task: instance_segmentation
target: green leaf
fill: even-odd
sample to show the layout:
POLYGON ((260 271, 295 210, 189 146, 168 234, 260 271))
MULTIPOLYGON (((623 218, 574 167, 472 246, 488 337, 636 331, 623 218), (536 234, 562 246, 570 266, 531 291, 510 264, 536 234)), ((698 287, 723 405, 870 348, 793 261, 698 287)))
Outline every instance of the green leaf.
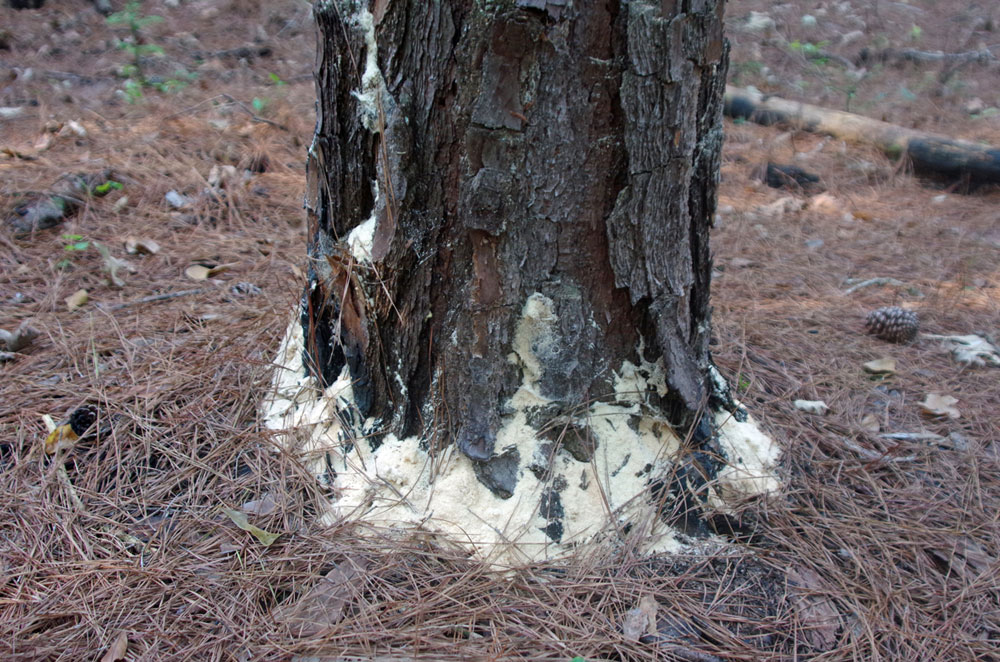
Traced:
POLYGON ((134 79, 129 79, 123 84, 124 91, 130 103, 135 103, 143 98, 142 84, 138 81, 134 79))
POLYGON ((121 183, 111 180, 110 180, 98 185, 94 189, 94 193, 99 196, 105 195, 112 190, 120 190, 124 187, 121 183))
POLYGON ((267 102, 265 100, 258 97, 254 97, 251 103, 254 110, 258 113, 262 112, 265 107, 267 102))
POLYGON ((73 241, 79 241, 83 239, 83 235, 73 234, 63 234, 61 237, 63 240, 72 242, 73 241))
POLYGON ((245 514, 239 511, 227 508, 223 508, 223 512, 241 529, 250 533, 256 537, 260 543, 266 547, 271 545, 282 534, 278 533, 271 533, 257 527, 249 522, 245 514))
POLYGON ((145 17, 137 18, 134 22, 136 27, 141 29, 149 25, 155 24, 163 21, 165 19, 159 15, 150 15, 145 17))
POLYGON ((269 73, 269 78, 271 82, 278 86, 281 86, 286 84, 278 75, 272 72, 273 73, 269 73))
POLYGON ((141 55, 163 55, 165 52, 161 46, 153 44, 141 44, 136 47, 136 51, 141 55))

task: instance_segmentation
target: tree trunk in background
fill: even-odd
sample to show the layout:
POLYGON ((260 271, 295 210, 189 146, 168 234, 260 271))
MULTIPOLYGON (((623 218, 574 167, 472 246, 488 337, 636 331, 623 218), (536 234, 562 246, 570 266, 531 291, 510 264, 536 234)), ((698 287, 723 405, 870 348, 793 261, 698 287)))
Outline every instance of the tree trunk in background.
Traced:
MULTIPOLYGON (((683 432, 692 428, 702 407, 731 408, 724 386, 712 379, 708 349, 710 263, 708 233, 716 203, 727 48, 723 36, 723 0, 589 1, 549 0, 373 0, 322 0, 315 9, 320 32, 317 133, 308 158, 309 280, 302 311, 307 367, 327 386, 348 367, 354 400, 340 415, 363 421, 371 445, 388 436, 420 436, 434 450, 453 443, 475 463, 476 476, 496 494, 509 497, 518 479, 508 454, 495 441, 517 389, 527 386, 542 399, 528 420, 542 435, 573 411, 613 394, 622 363, 662 365, 667 389, 648 394, 661 415, 683 432)), ((710 438, 706 424, 695 426, 694 443, 710 438)))

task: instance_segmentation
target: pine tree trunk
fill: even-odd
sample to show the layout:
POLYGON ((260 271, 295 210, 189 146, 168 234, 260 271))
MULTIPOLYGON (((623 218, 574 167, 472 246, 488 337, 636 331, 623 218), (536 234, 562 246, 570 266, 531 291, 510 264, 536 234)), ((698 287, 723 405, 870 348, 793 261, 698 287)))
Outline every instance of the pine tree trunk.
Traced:
MULTIPOLYGON (((478 479, 501 498, 513 493, 527 459, 498 446, 497 435, 520 388, 534 395, 527 420, 543 439, 555 427, 574 430, 577 460, 588 460, 586 422, 574 421, 572 413, 621 392, 622 365, 661 366, 663 387, 643 394, 645 404, 684 435, 704 408, 732 408, 719 379, 713 379, 708 347, 710 263, 708 233, 716 203, 727 46, 722 33, 724 0, 570 2, 566 0, 373 0, 322 0, 315 9, 320 32, 317 130, 308 160, 309 284, 301 308, 307 368, 327 386, 349 372, 354 401, 340 412, 376 446, 388 437, 418 436, 432 451, 453 444, 474 464, 478 479)), ((694 442, 711 437, 709 425, 695 428, 694 442)))

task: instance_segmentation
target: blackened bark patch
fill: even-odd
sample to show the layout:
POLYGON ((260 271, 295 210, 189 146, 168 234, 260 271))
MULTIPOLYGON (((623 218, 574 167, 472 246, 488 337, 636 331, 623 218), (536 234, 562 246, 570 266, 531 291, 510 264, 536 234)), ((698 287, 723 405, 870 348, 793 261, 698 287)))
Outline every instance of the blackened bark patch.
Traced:
POLYGON ((513 494, 518 481, 520 455, 516 448, 510 446, 500 454, 484 461, 474 461, 473 466, 474 472, 479 480, 496 495, 504 499, 509 499, 513 494))
POLYGON ((539 513, 546 521, 546 525, 540 529, 554 542, 561 542, 564 531, 563 521, 565 513, 561 500, 560 491, 565 488, 565 483, 561 486, 554 485, 543 493, 539 505, 539 513))
MULTIPOLYGON (((671 393, 661 405, 675 420, 690 421, 711 390, 707 373, 709 259, 707 233, 715 202, 725 64, 720 0, 673 4, 640 0, 624 3, 506 0, 488 4, 456 0, 375 3, 374 19, 359 8, 366 3, 332 0, 317 7, 320 44, 317 74, 318 120, 308 166, 310 287, 303 316, 310 362, 329 384, 347 362, 365 415, 377 420, 377 434, 417 434, 456 445, 474 463, 478 477, 499 495, 513 490, 520 462, 538 462, 495 449, 498 430, 514 414, 504 409, 525 380, 512 342, 527 299, 537 293, 552 301, 555 320, 544 345, 531 348, 538 365, 537 392, 561 415, 586 408, 595 398, 608 397, 623 361, 637 362, 640 340, 650 357, 663 360, 671 393), (371 257, 349 255, 346 235, 374 214, 376 224, 371 257), (362 87, 373 26, 381 85, 362 87)), ((573 456, 588 457, 594 450, 580 441, 573 456)))
POLYGON ((548 423, 540 431, 541 436, 556 443, 573 457, 576 461, 585 463, 590 462, 597 448, 597 442, 592 431, 588 425, 578 423, 570 419, 555 418, 548 423))

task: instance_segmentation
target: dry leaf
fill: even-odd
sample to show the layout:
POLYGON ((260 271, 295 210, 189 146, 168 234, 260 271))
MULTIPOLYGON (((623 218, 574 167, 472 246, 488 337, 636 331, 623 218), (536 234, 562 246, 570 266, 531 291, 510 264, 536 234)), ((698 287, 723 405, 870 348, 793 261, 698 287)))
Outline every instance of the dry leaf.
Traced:
POLYGON ((150 239, 133 237, 129 236, 125 241, 125 249, 128 254, 137 255, 152 255, 160 252, 160 247, 158 243, 150 239))
POLYGON ((133 273, 136 271, 135 267, 126 261, 112 256, 109 249, 104 245, 94 241, 92 244, 102 256, 103 264, 103 270, 108 273, 111 281, 116 287, 124 287, 125 282, 118 274, 119 270, 123 269, 133 273))
POLYGON ((938 339, 942 341, 942 349, 951 352, 955 360, 966 365, 984 366, 988 364, 1000 366, 1000 350, 986 339, 977 335, 946 335, 924 334, 925 338, 938 339))
POLYGON ((277 509, 278 505, 270 493, 267 493, 259 499, 246 502, 242 505, 241 510, 248 515, 265 516, 271 514, 277 509))
POLYGON ((835 197, 828 193, 821 193, 812 197, 808 204, 810 209, 821 213, 830 214, 836 214, 840 213, 842 209, 842 205, 835 197))
POLYGON ((797 409, 811 414, 820 415, 824 415, 829 411, 829 407, 824 401, 795 400, 793 404, 797 409))
POLYGON ((882 358, 862 364, 864 371, 871 374, 884 375, 894 374, 896 371, 896 360, 891 358, 882 358))
POLYGON ((198 264, 189 266, 185 271, 185 274, 190 278, 194 280, 205 280, 210 277, 211 269, 202 265, 196 265, 198 264))
POLYGON ((637 641, 644 635, 657 635, 657 612, 658 606, 653 596, 647 595, 641 598, 637 607, 631 609, 626 613, 623 625, 623 634, 625 639, 637 641))
POLYGON ((127 634, 123 631, 118 636, 101 659, 101 662, 118 662, 124 659, 127 651, 128 643, 128 639, 127 634))
POLYGON ((30 325, 29 321, 25 319, 14 332, 10 332, 0 329, 0 343, 6 344, 6 348, 11 352, 18 352, 30 345, 39 336, 39 331, 30 325))
POLYGON ((65 299, 65 302, 69 311, 74 311, 85 305, 90 298, 86 289, 80 289, 65 299))
POLYGON ((828 596, 830 592, 823 584, 821 579, 815 571, 807 568, 791 568, 788 573, 788 577, 794 587, 800 590, 792 591, 793 601, 799 620, 804 626, 804 637, 816 651, 829 651, 836 643, 837 633, 841 626, 839 615, 832 600, 828 596))
POLYGON ((249 523, 247 516, 242 512, 224 507, 223 511, 239 528, 252 534, 263 546, 270 546, 282 534, 269 532, 249 523))
POLYGON ((46 150, 51 147, 54 141, 53 134, 46 132, 38 137, 34 143, 33 148, 36 152, 40 152, 46 150))
POLYGON ((961 414, 958 408, 954 406, 959 401, 954 396, 931 393, 926 396, 924 401, 920 404, 923 414, 933 417, 947 417, 953 419, 959 418, 961 414))
POLYGON ((956 574, 964 577, 965 581, 975 581, 982 575, 989 572, 996 567, 998 559, 995 555, 988 553, 986 549, 975 540, 967 537, 961 537, 948 544, 943 544, 938 547, 930 547, 925 550, 941 563, 946 574, 956 574))
POLYGON ((868 432, 877 433, 881 429, 878 417, 870 413, 864 416, 861 421, 861 427, 868 432))
POLYGON ((79 439, 79 438, 68 423, 58 426, 49 433, 44 442, 44 449, 45 453, 51 455, 61 448, 69 447, 79 439))
POLYGON ((71 120, 58 131, 59 135, 65 135, 69 133, 73 133, 78 137, 82 138, 87 136, 87 131, 85 127, 76 120, 71 120))
POLYGON ((188 277, 194 280, 204 280, 223 272, 235 266, 235 264, 223 264, 212 267, 208 267, 199 264, 195 264, 188 267, 185 272, 188 277))
POLYGON ((215 165, 210 170, 207 180, 210 187, 215 188, 225 187, 225 185, 237 180, 238 176, 238 171, 234 166, 230 165, 219 166, 215 165))
POLYGON ((359 588, 359 578, 367 568, 367 561, 356 562, 351 560, 345 560, 328 572, 316 585, 294 604, 281 607, 275 613, 275 620, 287 625, 296 636, 307 637, 318 635, 328 630, 342 620, 345 609, 359 588))

